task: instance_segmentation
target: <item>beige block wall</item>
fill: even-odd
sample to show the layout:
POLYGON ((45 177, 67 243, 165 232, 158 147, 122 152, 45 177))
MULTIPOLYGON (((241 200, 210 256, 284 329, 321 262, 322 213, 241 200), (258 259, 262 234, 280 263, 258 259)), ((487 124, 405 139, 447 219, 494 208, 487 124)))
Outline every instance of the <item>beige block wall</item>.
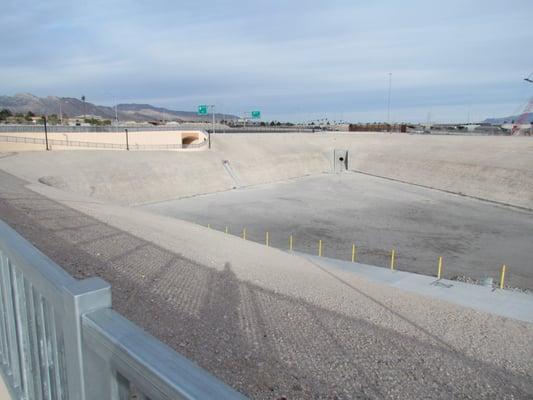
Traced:
MULTIPOLYGON (((207 137, 203 131, 147 131, 145 132, 128 132, 128 139, 131 150, 137 146, 154 145, 181 144, 184 137, 194 136, 199 138, 191 143, 202 143, 207 137)), ((126 138, 124 130, 119 132, 83 133, 76 132, 66 133, 49 132, 47 137, 51 140, 74 141, 97 143, 104 143, 126 145, 126 138)), ((19 143, 3 142, 0 137, 0 152, 13 151, 45 151, 44 144, 19 143)), ((44 139, 44 133, 24 132, 25 133, 16 132, 12 133, 2 133, 0 136, 15 136, 23 138, 33 138, 44 139)), ((50 144, 51 150, 77 150, 84 149, 83 147, 65 146, 50 144)), ((84 148, 87 149, 96 149, 94 148, 84 148)))

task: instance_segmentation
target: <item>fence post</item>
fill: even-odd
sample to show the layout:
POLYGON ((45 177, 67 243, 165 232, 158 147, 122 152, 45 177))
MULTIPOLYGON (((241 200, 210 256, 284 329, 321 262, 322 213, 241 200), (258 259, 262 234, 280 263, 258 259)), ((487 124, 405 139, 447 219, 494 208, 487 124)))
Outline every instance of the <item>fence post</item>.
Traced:
POLYGON ((322 255, 322 240, 319 240, 318 247, 318 256, 321 257, 322 255))
POLYGON ((392 249, 391 253, 391 257, 390 266, 391 271, 394 271, 395 267, 395 249, 392 249))
POLYGON ((245 241, 246 239, 246 228, 243 228, 242 235, 242 237, 245 241))
POLYGON ((356 247, 354 243, 352 246, 352 259, 351 257, 352 262, 355 262, 356 258, 356 247))
POLYGON ((293 249, 293 238, 292 233, 289 237, 289 251, 292 251, 293 249))
POLYGON ((438 263, 438 270, 437 277, 440 281, 441 278, 442 266, 442 256, 439 256, 438 263))
POLYGON ((269 246, 269 232, 267 231, 265 236, 265 240, 266 246, 269 246))

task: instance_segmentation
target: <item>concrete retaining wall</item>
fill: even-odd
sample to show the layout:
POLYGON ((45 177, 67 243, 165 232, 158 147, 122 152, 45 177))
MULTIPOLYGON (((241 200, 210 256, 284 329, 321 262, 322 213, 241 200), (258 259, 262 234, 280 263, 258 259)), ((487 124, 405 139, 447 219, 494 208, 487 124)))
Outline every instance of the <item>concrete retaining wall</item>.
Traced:
POLYGON ((121 204, 134 204, 159 201, 231 189, 235 184, 224 168, 222 162, 228 159, 244 185, 254 185, 332 171, 332 155, 335 148, 349 149, 349 169, 514 205, 533 209, 533 139, 521 137, 489 137, 469 136, 465 137, 342 133, 325 134, 239 134, 213 135, 213 150, 193 153, 159 152, 82 151, 72 152, 28 152, 0 159, 0 168, 31 181, 41 180, 49 185, 121 204))

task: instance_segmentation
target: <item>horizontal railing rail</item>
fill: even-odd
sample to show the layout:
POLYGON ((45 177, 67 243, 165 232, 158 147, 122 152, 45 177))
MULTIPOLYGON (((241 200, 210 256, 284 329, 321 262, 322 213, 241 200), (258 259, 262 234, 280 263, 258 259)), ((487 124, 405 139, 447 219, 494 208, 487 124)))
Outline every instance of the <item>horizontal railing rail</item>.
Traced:
MULTIPOLYGON (((106 371, 107 376, 119 375, 118 386, 120 392, 135 394, 141 394, 151 399, 217 399, 222 400, 244 398, 199 368, 187 359, 179 355, 159 341, 142 331, 129 321, 111 309, 102 309, 83 315, 82 322, 86 352, 91 354, 91 363, 101 371, 106 371)), ((91 384, 94 398, 106 398, 106 394, 113 389, 111 380, 98 380, 91 384)))
POLYGON ((98 278, 76 280, 33 246, 6 224, 0 220, 0 371, 13 399, 70 399, 89 400, 138 398, 155 400, 172 399, 243 399, 245 398, 111 309, 111 289, 109 284, 98 278))

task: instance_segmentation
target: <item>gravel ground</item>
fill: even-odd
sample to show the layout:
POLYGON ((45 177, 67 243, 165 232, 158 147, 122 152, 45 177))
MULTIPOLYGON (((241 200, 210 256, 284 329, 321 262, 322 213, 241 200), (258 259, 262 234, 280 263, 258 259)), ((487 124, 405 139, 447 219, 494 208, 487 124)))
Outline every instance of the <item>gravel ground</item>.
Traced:
POLYGON ((396 252, 397 269, 429 275, 436 275, 438 257, 442 255, 444 262, 444 277, 464 276, 478 280, 485 277, 491 277, 498 282, 500 266, 505 263, 508 267, 506 279, 507 285, 533 290, 533 266, 530 255, 533 226, 533 213, 438 191, 365 175, 349 174, 315 176, 284 182, 152 204, 142 207, 150 211, 179 218, 221 230, 227 226, 231 233, 238 235, 246 228, 248 240, 264 243, 267 230, 271 246, 287 249, 289 235, 293 235, 294 250, 316 254, 319 240, 323 240, 323 252, 325 256, 347 260, 351 259, 352 244, 356 244, 358 261, 366 264, 388 266, 392 247, 396 252))
MULTIPOLYGON (((531 326, 510 320, 466 312, 456 312, 447 318, 452 325, 464 324, 465 333, 478 324, 477 319, 501 324, 503 341, 522 347, 516 350, 524 361, 518 367, 514 361, 519 356, 494 353, 494 361, 480 360, 421 327, 426 341, 402 332, 400 324, 394 329, 385 328, 368 318, 358 318, 237 278, 234 265, 229 262, 216 270, 182 256, 178 248, 172 251, 42 196, 25 188, 22 181, 0 172, 0 214, 3 219, 69 272, 78 278, 97 275, 113 284, 113 301, 115 309, 232 386, 251 397, 259 399, 288 399, 413 398, 438 399, 465 398, 533 398, 532 349, 523 343, 531 343, 531 326)), ((339 287, 355 293, 361 290, 336 275, 339 287)), ((378 304, 379 308, 401 320, 400 316, 385 304, 378 304)), ((472 342, 472 353, 476 352, 477 339, 469 338, 472 342)), ((492 342, 494 333, 488 328, 486 332, 492 342)), ((428 301, 430 313, 432 302, 428 301)))

